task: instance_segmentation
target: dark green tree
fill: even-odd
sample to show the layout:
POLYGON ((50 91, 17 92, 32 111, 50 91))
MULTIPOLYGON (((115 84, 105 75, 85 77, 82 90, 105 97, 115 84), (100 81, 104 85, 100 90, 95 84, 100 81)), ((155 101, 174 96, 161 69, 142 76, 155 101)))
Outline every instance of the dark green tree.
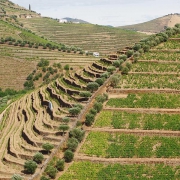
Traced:
POLYGON ((74 157, 74 153, 70 150, 66 150, 64 154, 64 158, 66 162, 71 162, 72 161, 74 157))
POLYGON ((37 167, 37 163, 32 160, 29 160, 25 162, 24 167, 25 172, 29 174, 34 174, 34 172, 35 172, 37 167))
POLYGON ((39 164, 42 163, 42 162, 44 158, 43 154, 39 152, 38 152, 34 155, 33 160, 34 161, 39 164))
POLYGON ((59 160, 61 159, 57 160, 56 165, 57 170, 59 171, 63 171, 64 169, 64 163, 65 163, 64 159, 59 160))
POLYGON ((80 142, 82 141, 85 134, 85 131, 82 130, 78 128, 74 128, 76 129, 71 130, 69 134, 70 137, 74 137, 75 138, 80 142))
POLYGON ((54 147, 53 145, 49 143, 46 143, 42 145, 42 148, 49 153, 54 147))
POLYGON ((89 82, 87 85, 87 90, 91 91, 92 92, 96 91, 99 87, 99 84, 96 82, 89 82))
POLYGON ((77 116, 80 112, 82 110, 78 107, 73 107, 69 109, 69 113, 73 116, 77 116))
POLYGON ((22 176, 18 174, 14 174, 11 179, 12 180, 23 180, 22 176))
POLYGON ((72 151, 75 151, 78 146, 78 140, 75 138, 69 138, 67 145, 68 149, 72 151))
POLYGON ((61 124, 63 125, 60 125, 58 129, 60 130, 58 131, 63 131, 63 135, 64 133, 64 132, 68 130, 69 128, 70 127, 66 124, 61 124))

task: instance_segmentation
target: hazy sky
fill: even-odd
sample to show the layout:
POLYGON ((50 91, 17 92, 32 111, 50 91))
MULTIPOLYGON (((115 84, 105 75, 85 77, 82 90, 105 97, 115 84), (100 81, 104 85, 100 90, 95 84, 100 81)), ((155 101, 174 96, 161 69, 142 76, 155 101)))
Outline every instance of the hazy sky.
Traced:
POLYGON ((43 16, 47 16, 55 18, 61 18, 65 17, 78 18, 89 22, 94 24, 109 25, 117 26, 133 24, 143 22, 157 18, 168 14, 175 13, 180 13, 180 0, 11 0, 11 1, 24 7, 28 8, 29 4, 31 4, 31 9, 39 13, 43 16))

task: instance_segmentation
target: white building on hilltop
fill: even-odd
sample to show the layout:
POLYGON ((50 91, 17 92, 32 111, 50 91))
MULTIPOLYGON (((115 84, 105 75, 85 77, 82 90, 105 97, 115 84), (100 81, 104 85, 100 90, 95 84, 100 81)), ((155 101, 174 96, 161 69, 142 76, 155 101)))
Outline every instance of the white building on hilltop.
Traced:
POLYGON ((59 19, 59 23, 67 23, 67 20, 65 19, 59 19))

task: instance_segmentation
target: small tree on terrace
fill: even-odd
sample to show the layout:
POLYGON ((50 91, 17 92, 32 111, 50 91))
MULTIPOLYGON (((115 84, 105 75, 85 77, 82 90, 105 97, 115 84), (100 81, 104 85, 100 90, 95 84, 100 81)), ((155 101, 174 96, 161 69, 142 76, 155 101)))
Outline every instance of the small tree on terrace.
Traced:
POLYGON ((14 174, 11 179, 12 180, 23 180, 22 176, 21 176, 18 174, 14 174))
POLYGON ((114 70, 115 72, 116 68, 113 66, 109 66, 107 69, 108 72, 112 74, 114 70))
POLYGON ((49 180, 51 179, 45 176, 43 176, 39 179, 42 180, 49 180))
POLYGON ((85 122, 86 126, 91 126, 94 121, 95 115, 90 113, 89 112, 86 116, 86 118, 85 122))
POLYGON ((64 66, 64 70, 68 70, 67 71, 70 69, 69 64, 67 64, 64 66))
POLYGON ((56 165, 57 170, 62 171, 64 170, 64 161, 65 163, 64 159, 59 160, 61 159, 57 160, 56 165))
POLYGON ((71 130, 69 134, 70 137, 74 137, 75 138, 80 142, 81 142, 85 134, 85 131, 82 130, 78 128, 74 128, 76 129, 71 130))
POLYGON ((91 95, 92 94, 88 91, 83 91, 82 93, 81 91, 79 95, 82 97, 90 97, 91 95))
POLYGON ((57 170, 57 169, 50 165, 48 165, 45 171, 49 176, 50 177, 54 179, 55 178, 58 171, 57 170))
POLYGON ((118 84, 120 80, 120 75, 113 75, 110 80, 110 84, 112 87, 116 87, 118 84))
POLYGON ((70 138, 68 141, 67 146, 69 150, 74 151, 75 151, 78 145, 78 140, 75 138, 70 138))
POLYGON ((127 53, 126 53, 128 58, 132 56, 134 52, 133 50, 128 50, 127 53))
POLYGON ((77 116, 80 112, 82 110, 78 107, 74 107, 69 109, 69 113, 73 116, 77 116))
POLYGON ((35 162, 39 164, 42 163, 42 162, 44 158, 43 154, 39 152, 38 152, 34 155, 33 159, 35 162))
POLYGON ((35 170, 36 170, 37 166, 36 162, 32 161, 33 160, 29 160, 25 162, 24 167, 25 172, 29 174, 34 174, 35 170))
POLYGON ((63 134, 64 136, 64 132, 68 130, 69 128, 69 126, 65 124, 61 124, 63 125, 60 125, 58 129, 61 131, 63 131, 63 134))
POLYGON ((118 59, 120 60, 123 59, 121 60, 126 61, 127 57, 126 55, 120 55, 118 59))
POLYGON ((54 147, 53 145, 49 143, 46 143, 42 145, 42 148, 49 153, 54 147))
POLYGON ((104 105, 100 102, 95 102, 93 108, 98 112, 100 112, 102 110, 103 106, 104 105))
POLYGON ((66 150, 64 154, 64 158, 66 162, 71 162, 73 160, 74 156, 73 152, 70 150, 66 150))
POLYGON ((93 92, 99 88, 99 84, 96 82, 91 82, 87 84, 87 90, 91 91, 92 92, 93 92))
POLYGON ((103 84, 105 80, 105 78, 97 78, 95 82, 99 84, 100 86, 103 85, 103 84))
POLYGON ((128 67, 124 67, 123 66, 122 71, 121 73, 127 75, 129 71, 128 67))

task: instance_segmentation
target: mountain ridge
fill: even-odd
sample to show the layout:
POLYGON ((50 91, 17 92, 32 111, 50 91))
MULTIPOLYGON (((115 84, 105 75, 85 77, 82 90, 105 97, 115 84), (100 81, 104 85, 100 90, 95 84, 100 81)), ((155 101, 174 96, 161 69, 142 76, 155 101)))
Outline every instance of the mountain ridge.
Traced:
POLYGON ((168 27, 174 27, 175 24, 180 23, 180 14, 176 13, 174 14, 169 14, 152 20, 145 22, 137 24, 124 26, 119 26, 118 28, 124 29, 126 30, 130 30, 142 32, 156 33, 160 32, 164 30, 168 27))

